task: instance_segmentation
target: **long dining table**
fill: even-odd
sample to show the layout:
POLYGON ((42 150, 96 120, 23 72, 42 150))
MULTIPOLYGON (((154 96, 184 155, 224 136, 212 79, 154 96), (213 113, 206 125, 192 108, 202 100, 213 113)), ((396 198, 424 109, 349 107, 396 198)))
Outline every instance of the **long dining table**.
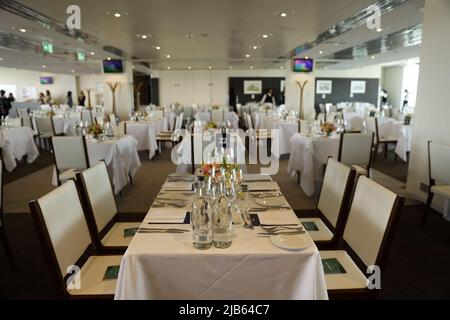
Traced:
MULTIPOLYGON (((189 204, 185 207, 176 209, 168 207, 152 206, 139 228, 177 228, 187 232, 171 234, 167 233, 137 232, 130 244, 122 259, 118 276, 115 296, 115 300, 146 300, 153 299, 160 300, 173 299, 194 300, 198 299, 207 300, 275 300, 279 299, 300 300, 323 300, 328 299, 324 273, 319 252, 308 233, 301 235, 311 242, 310 247, 295 251, 283 249, 273 244, 270 236, 261 235, 263 228, 255 226, 253 230, 244 228, 242 223, 236 223, 233 227, 233 241, 231 247, 227 249, 196 250, 193 246, 193 236, 187 213, 191 208, 191 203, 195 196, 191 184, 178 189, 183 191, 172 191, 173 184, 168 187, 164 184, 159 196, 187 200, 189 204)), ((272 219, 287 218, 291 221, 300 222, 291 208, 284 211, 269 211, 257 214, 261 222, 272 219)), ((255 190, 258 182, 248 182, 247 189, 255 190)), ((255 205, 254 200, 249 196, 250 205, 255 205)))

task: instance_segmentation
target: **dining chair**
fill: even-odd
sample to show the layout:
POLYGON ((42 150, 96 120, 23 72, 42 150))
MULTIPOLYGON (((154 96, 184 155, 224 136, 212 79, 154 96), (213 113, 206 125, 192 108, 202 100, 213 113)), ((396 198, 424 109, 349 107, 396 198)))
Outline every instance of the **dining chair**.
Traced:
POLYGON ((80 112, 75 111, 71 110, 67 113, 69 119, 76 119, 81 121, 82 115, 82 113, 80 112))
POLYGON ((429 175, 429 179, 428 194, 423 215, 422 226, 425 226, 434 197, 437 195, 446 199, 450 199, 450 146, 436 143, 432 141, 428 141, 428 153, 429 175))
POLYGON ((85 136, 67 136, 63 137, 52 137, 52 145, 55 167, 57 176, 58 186, 67 180, 74 179, 77 172, 89 168, 90 166, 85 136))
POLYGON ((217 109, 219 110, 213 109, 211 111, 211 121, 219 124, 224 122, 224 110, 222 109, 217 109))
POLYGON ((18 108, 16 109, 17 115, 20 118, 29 117, 29 108, 18 108))
POLYGON ((123 221, 119 216, 111 182, 105 162, 103 160, 93 167, 76 174, 76 181, 90 232, 94 248, 100 252, 105 253, 124 253, 138 227, 140 226, 143 216, 133 221, 123 221))
MULTIPOLYGON (((384 154, 385 158, 387 158, 389 145, 393 145, 396 146, 398 141, 394 139, 385 138, 381 138, 380 132, 379 129, 379 118, 373 117, 366 117, 366 123, 367 129, 369 133, 373 133, 375 137, 373 157, 374 157, 373 162, 375 162, 378 154, 379 147, 382 146, 384 147, 384 154)), ((397 162, 398 158, 398 154, 395 154, 395 161, 397 162)))
POLYGON ((95 123, 98 125, 103 126, 105 122, 104 123, 104 119, 103 116, 96 116, 95 119, 95 123))
POLYGON ((35 118, 37 137, 41 143, 40 144, 41 147, 45 145, 45 146, 49 147, 51 138, 54 136, 57 136, 54 126, 53 118, 51 115, 50 117, 46 116, 42 117, 39 116, 35 118))
POLYGON ((96 251, 92 245, 89 230, 74 180, 68 182, 39 199, 29 203, 30 210, 36 227, 41 245, 49 268, 52 281, 55 287, 58 298, 73 299, 92 299, 105 298, 112 299, 115 293, 116 279, 106 280, 105 276, 111 268, 118 268, 121 263, 122 255, 104 255, 96 251))
POLYGON ((387 260, 396 228, 405 199, 401 197, 364 176, 360 176, 358 180, 350 211, 347 220, 342 239, 338 243, 334 250, 325 250, 319 251, 324 269, 327 289, 330 299, 355 299, 359 298, 370 299, 377 298, 380 291, 375 282, 369 283, 370 267, 374 267, 375 272, 379 271, 384 274, 387 260), (374 289, 370 289, 370 285, 374 285, 374 289))
POLYGON ((362 133, 343 133, 340 137, 340 143, 338 157, 338 161, 352 168, 356 171, 358 175, 363 175, 369 177, 371 168, 373 147, 374 135, 373 133, 364 134, 362 133))
POLYGON ((118 127, 117 119, 115 115, 116 114, 110 113, 108 116, 109 121, 111 125, 112 126, 114 127, 112 128, 117 127, 118 127))
POLYGON ((326 167, 325 173, 317 207, 317 210, 305 213, 301 211, 296 211, 296 215, 300 216, 300 221, 316 243, 322 248, 334 245, 342 236, 348 214, 350 201, 353 190, 355 179, 355 170, 329 157, 326 167))

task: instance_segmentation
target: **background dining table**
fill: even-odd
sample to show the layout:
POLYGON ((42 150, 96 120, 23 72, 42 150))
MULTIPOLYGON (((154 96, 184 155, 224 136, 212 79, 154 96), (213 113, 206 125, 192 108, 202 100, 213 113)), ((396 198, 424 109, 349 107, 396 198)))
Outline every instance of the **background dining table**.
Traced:
POLYGON ((321 184, 316 184, 316 181, 321 181, 324 174, 324 167, 327 162, 329 157, 337 158, 339 150, 340 136, 338 135, 332 137, 320 136, 314 136, 310 134, 298 133, 291 137, 291 144, 292 148, 288 165, 288 173, 293 176, 300 171, 300 185, 307 196, 312 196, 317 192, 316 187, 321 184))
POLYGON ((21 161, 25 155, 28 163, 32 163, 39 156, 39 152, 34 140, 33 131, 27 127, 14 127, 10 128, 0 127, 0 147, 5 167, 8 172, 13 171, 17 166, 17 160, 21 161))

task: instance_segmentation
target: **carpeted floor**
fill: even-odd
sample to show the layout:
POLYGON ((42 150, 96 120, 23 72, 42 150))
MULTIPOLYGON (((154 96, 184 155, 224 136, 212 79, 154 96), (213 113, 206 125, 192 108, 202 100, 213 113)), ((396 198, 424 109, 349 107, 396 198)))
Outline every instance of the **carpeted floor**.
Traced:
MULTIPOLYGON (((399 229, 396 235, 387 268, 382 276, 383 288, 382 299, 450 299, 450 274, 447 269, 450 262, 450 223, 444 221, 441 215, 436 213, 431 215, 429 223, 425 229, 419 227, 422 207, 410 199, 403 213, 399 229)), ((35 172, 21 177, 18 171, 4 189, 6 238, 9 245, 0 247, 0 298, 17 299, 53 298, 53 289, 48 287, 49 276, 28 208, 27 202, 42 196, 54 188, 51 183, 53 169, 50 165, 43 168, 35 167, 35 172), (8 256, 7 246, 12 254, 8 256)), ((126 188, 118 199, 119 211, 125 214, 147 211, 168 174, 175 171, 175 167, 170 160, 170 154, 166 152, 150 162, 145 153, 141 154, 142 166, 134 179, 134 184, 126 188)), ((288 201, 294 209, 306 210, 315 208, 315 200, 306 197, 296 183, 296 178, 290 178, 286 171, 288 159, 284 158, 280 162, 280 171, 274 178, 279 184, 288 201)), ((373 179, 394 191, 407 196, 404 183, 382 173, 377 170, 373 170, 373 179)), ((391 164, 380 160, 381 170, 385 164, 388 168, 391 164)), ((248 170, 254 172, 255 167, 248 170)))

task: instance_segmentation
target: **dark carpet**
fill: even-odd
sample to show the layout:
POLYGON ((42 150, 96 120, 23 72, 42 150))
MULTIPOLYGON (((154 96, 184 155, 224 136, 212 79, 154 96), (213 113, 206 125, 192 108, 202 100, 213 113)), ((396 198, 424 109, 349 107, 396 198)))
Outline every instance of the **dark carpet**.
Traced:
POLYGON ((55 162, 52 154, 50 151, 40 150, 40 155, 35 161, 31 163, 27 163, 25 159, 17 162, 17 167, 11 172, 7 172, 5 169, 4 176, 4 184, 7 184, 17 180, 33 173, 51 165, 55 162))
POLYGON ((372 167, 377 170, 398 180, 407 183, 408 167, 408 163, 403 161, 402 159, 398 158, 397 163, 395 160, 395 155, 394 151, 390 151, 386 159, 383 154, 379 154, 376 159, 376 162, 372 164, 372 167))
MULTIPOLYGON (((441 214, 435 213, 431 214, 426 228, 422 229, 420 225, 422 206, 407 206, 404 210, 394 241, 387 266, 382 275, 382 299, 450 299, 450 273, 448 269, 450 262, 450 223, 444 221, 441 214)), ((21 214, 5 214, 6 233, 12 255, 9 259, 4 244, 0 250, 0 299, 49 299, 54 298, 54 293, 49 284, 49 274, 31 217, 29 213, 21 214)))

